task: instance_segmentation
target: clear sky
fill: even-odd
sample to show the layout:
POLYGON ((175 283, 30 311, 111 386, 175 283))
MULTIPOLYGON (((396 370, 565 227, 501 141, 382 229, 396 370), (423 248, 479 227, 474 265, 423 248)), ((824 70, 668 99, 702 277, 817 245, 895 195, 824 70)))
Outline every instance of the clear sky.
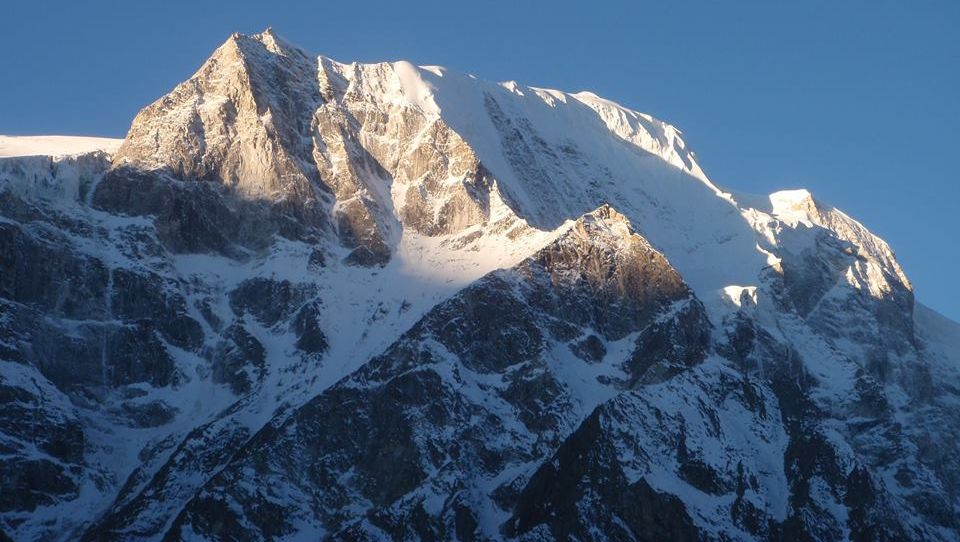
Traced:
POLYGON ((278 1, 39 1, 3 0, 0 16, 0 133, 123 136, 136 111, 187 78, 231 32, 258 32, 268 26, 291 42, 342 61, 408 60, 420 64, 437 64, 492 80, 514 79, 524 84, 573 91, 588 90, 680 126, 710 178, 734 190, 761 193, 802 186, 861 221, 891 244, 912 280, 919 300, 960 321, 960 211, 960 171, 954 163, 960 152, 960 0, 709 1, 549 2, 484 0, 476 2, 278 1))

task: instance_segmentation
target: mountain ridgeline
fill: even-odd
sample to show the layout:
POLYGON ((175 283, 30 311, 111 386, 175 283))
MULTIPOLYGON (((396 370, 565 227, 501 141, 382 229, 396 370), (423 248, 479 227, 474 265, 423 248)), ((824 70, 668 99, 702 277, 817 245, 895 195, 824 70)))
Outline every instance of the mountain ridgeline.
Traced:
POLYGON ((0 160, 0 540, 168 541, 217 540, 615 540, 960 540, 960 326, 915 303, 912 288, 889 246, 856 221, 799 189, 760 197, 726 191, 710 181, 675 127, 596 96, 478 80, 474 76, 406 63, 346 64, 309 54, 269 32, 232 36, 186 81, 139 113, 118 150, 0 160))

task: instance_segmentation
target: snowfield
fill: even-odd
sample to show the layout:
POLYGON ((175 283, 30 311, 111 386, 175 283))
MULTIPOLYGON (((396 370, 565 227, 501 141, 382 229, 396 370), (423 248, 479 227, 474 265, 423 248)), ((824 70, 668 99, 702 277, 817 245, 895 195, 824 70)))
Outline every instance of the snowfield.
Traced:
POLYGON ((0 157, 33 156, 59 156, 74 155, 98 151, 102 151, 111 154, 119 148, 124 140, 111 138, 51 135, 47 136, 16 136, 0 135, 0 157))

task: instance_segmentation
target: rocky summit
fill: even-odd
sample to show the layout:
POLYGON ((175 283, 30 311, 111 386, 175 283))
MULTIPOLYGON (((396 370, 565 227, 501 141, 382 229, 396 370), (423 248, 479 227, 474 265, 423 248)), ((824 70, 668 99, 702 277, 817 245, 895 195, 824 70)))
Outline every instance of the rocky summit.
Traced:
POLYGON ((138 113, 124 142, 73 142, 67 154, 0 157, 0 541, 359 540, 560 541, 759 540, 960 540, 960 326, 915 302, 912 287, 888 245, 852 218, 801 189, 754 197, 712 184, 675 127, 597 96, 479 80, 471 75, 411 63, 347 64, 303 51, 269 32, 232 36, 186 81, 138 113))

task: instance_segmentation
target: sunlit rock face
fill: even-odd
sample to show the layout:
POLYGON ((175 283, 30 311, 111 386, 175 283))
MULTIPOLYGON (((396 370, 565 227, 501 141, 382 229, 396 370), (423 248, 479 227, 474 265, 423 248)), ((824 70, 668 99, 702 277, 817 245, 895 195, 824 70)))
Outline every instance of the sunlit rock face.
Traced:
POLYGON ((593 95, 485 82, 464 74, 406 63, 348 64, 306 53, 269 32, 231 36, 189 79, 137 115, 122 145, 77 140, 69 149, 107 149, 73 155, 0 157, 0 498, 0 540, 766 540, 957 540, 960 536, 960 327, 914 302, 912 288, 890 248, 855 220, 799 189, 760 197, 725 192, 709 181, 676 128, 593 95))
POLYGON ((350 263, 369 266, 387 263, 402 220, 404 227, 428 235, 456 233, 488 219, 491 179, 468 144, 444 123, 435 106, 408 101, 410 94, 425 89, 417 68, 404 63, 368 65, 343 65, 325 58, 310 57, 267 32, 256 36, 233 35, 190 79, 140 113, 113 162, 141 169, 165 170, 182 179, 217 181, 244 198, 264 199, 270 203, 292 207, 308 216, 315 206, 331 206, 329 216, 342 244, 356 249, 347 257, 350 263))
POLYGON ((127 138, 114 157, 116 164, 130 164, 141 169, 168 168, 175 175, 186 179, 215 180, 237 189, 242 195, 280 198, 298 196, 303 199, 314 195, 310 179, 316 179, 316 173, 300 162, 309 155, 310 122, 304 122, 303 115, 320 104, 320 98, 314 61, 297 49, 283 47, 269 34, 254 38, 236 34, 216 50, 192 78, 176 87, 172 92, 140 112, 134 120, 127 138))

